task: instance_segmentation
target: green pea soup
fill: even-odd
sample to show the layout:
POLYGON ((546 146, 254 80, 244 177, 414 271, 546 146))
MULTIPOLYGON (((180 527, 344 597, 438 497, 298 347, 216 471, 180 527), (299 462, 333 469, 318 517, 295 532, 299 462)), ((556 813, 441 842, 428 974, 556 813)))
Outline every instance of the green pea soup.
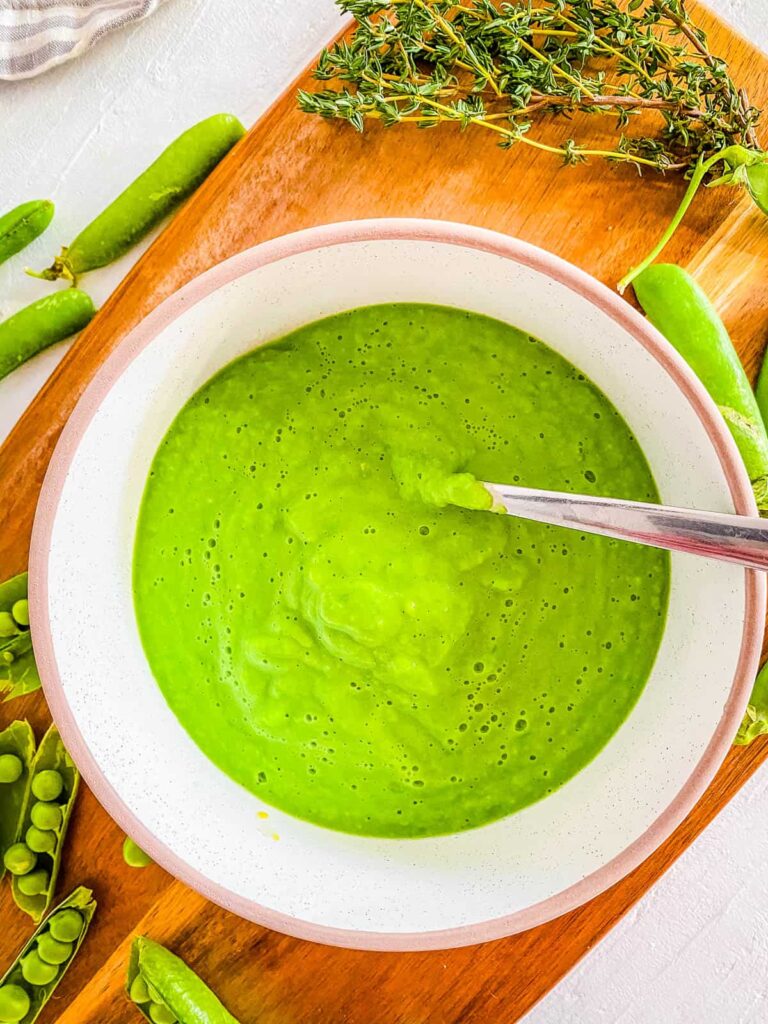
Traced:
POLYGON ((658 550, 514 519, 491 511, 481 479, 658 502, 653 476, 637 440, 607 397, 575 367, 545 344, 504 323, 463 310, 420 304, 388 304, 357 309, 310 324, 229 364, 193 396, 177 416, 154 457, 140 512, 134 551, 134 602, 145 654, 165 699, 190 736, 219 768, 267 803, 318 825, 362 835, 416 838, 474 828, 519 810, 553 792, 590 762, 626 719, 647 681, 663 634, 669 583, 669 556, 658 550))

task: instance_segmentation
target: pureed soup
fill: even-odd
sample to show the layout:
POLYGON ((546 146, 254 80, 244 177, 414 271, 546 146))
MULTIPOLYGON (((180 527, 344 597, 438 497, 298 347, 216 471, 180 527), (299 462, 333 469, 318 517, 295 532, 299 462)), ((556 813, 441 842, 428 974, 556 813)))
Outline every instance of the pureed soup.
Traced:
POLYGON ((493 512, 479 479, 655 501, 659 497, 646 458, 619 413, 593 383, 545 344, 508 325, 473 313, 430 305, 394 304, 358 309, 314 323, 232 362, 192 397, 171 426, 152 463, 137 529, 134 570, 136 612, 146 655, 165 698, 194 741, 221 769, 265 801, 308 821, 357 834, 411 837, 453 832, 489 822, 546 796, 590 762, 628 715, 650 674, 663 631, 669 582, 668 555, 649 548, 532 523, 493 512))

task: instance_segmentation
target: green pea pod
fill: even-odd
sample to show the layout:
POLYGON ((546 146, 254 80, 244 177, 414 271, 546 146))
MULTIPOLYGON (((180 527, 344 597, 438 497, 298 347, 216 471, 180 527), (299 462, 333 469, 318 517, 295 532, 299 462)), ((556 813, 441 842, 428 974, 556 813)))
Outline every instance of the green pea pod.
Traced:
POLYGON ((88 295, 77 289, 72 288, 53 293, 25 307, 0 324, 0 380, 37 353, 81 330, 91 320, 95 313, 93 302, 88 295))
MULTIPOLYGON (((31 767, 30 792, 19 832, 21 851, 32 849, 31 867, 21 873, 13 873, 12 894, 16 904, 38 923, 50 905, 55 891, 67 828, 75 802, 79 783, 79 773, 63 744, 56 727, 52 725, 42 739, 31 767), (40 829, 34 822, 39 819, 35 806, 58 807, 57 821, 52 829, 40 829), (46 837, 50 849, 33 849, 30 843, 32 834, 39 840, 41 832, 46 837), (52 784, 56 773, 61 777, 61 792, 55 792, 55 786, 46 794, 41 787, 42 782, 52 784), (32 874, 40 883, 33 887, 41 891, 30 891, 29 878, 32 874), (48 772, 43 780, 39 777, 48 772)), ((15 871, 9 863, 9 870, 15 871)), ((42 845, 36 841, 35 847, 42 845)))
POLYGON ((764 424, 768 424, 768 354, 764 354, 762 363, 755 388, 755 392, 757 404, 762 416, 764 424))
POLYGON ((51 267, 40 274, 49 281, 65 276, 74 283, 82 273, 105 266, 122 256, 180 203, 194 191, 245 132, 243 125, 232 114, 217 114, 189 128, 165 149, 156 160, 74 239, 70 246, 64 248, 51 267))
POLYGON ((214 993, 181 959, 159 944, 145 937, 137 937, 132 945, 127 977, 126 992, 146 1019, 158 1024, 158 1020, 183 1024, 238 1024, 237 1020, 228 1012, 214 993))
POLYGON ((11 781, 0 781, 0 880, 5 873, 5 867, 2 861, 6 850, 18 840, 20 830, 27 802, 31 778, 31 766, 35 751, 35 738, 32 728, 26 720, 16 720, 0 733, 0 757, 10 755, 20 762, 20 775, 11 781))
POLYGON ((13 609, 21 602, 26 602, 28 594, 28 573, 23 573, 0 584, 0 699, 6 701, 35 691, 40 688, 41 683, 34 657, 29 625, 21 623, 13 618, 13 609))
POLYGON ((34 200, 22 204, 0 217, 0 264, 22 250, 44 232, 52 220, 54 213, 54 204, 48 200, 34 200))
POLYGON ((748 190, 755 203, 762 212, 768 215, 768 162, 764 161, 759 163, 748 166, 745 173, 748 190))
POLYGON ((768 436, 754 393, 724 325, 706 295, 695 281, 679 266, 667 264, 655 264, 638 275, 634 282, 637 298, 650 320, 678 351, 697 375, 725 416, 726 422, 740 452, 751 481, 759 510, 768 510, 768 436))
POLYGON ((744 718, 733 742, 737 745, 747 745, 759 736, 768 733, 768 662, 761 669, 757 676, 744 718))
POLYGON ((81 886, 76 889, 51 912, 46 919, 36 930, 0 981, 0 1021, 13 1021, 19 1024, 32 1024, 43 1010, 81 947, 97 906, 90 889, 81 886), (70 930, 64 933, 74 937, 65 944, 62 955, 66 954, 65 960, 58 964, 41 963, 38 950, 41 939, 44 951, 46 942, 50 942, 52 927, 57 935, 62 934, 57 926, 63 919, 63 913, 70 930))
MULTIPOLYGON (((732 408, 720 405, 719 409, 736 443, 745 465, 749 471, 751 467, 768 466, 768 436, 762 423, 747 418, 732 408)), ((768 508, 768 477, 764 476, 751 479, 757 505, 761 509, 768 508)))

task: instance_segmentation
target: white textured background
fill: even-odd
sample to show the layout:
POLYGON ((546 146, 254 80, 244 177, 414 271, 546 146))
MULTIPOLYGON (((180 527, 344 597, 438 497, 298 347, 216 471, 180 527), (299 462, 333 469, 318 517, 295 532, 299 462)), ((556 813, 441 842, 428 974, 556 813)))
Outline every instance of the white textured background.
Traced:
MULTIPOLYGON (((22 258, 39 267, 129 181, 183 128, 212 112, 231 111, 250 124, 332 33, 337 17, 332 0, 169 0, 151 19, 101 42, 91 53, 36 80, 0 86, 0 212, 30 197, 52 197, 59 207, 54 225, 22 258)), ((768 1013, 768 771, 759 773, 633 912, 525 1020, 531 1024, 767 1024, 768 1013)), ((64 351, 61 345, 0 382, 0 441, 64 351)), ((711 5, 756 43, 768 51, 768 0, 710 0, 711 5)), ((40 295, 38 286, 20 276, 18 259, 0 268, 0 317, 40 295)), ((89 276, 88 289, 100 302, 126 271, 129 261, 89 276)), ((496 1009, 492 1024, 504 1021, 503 1010, 496 1009)))

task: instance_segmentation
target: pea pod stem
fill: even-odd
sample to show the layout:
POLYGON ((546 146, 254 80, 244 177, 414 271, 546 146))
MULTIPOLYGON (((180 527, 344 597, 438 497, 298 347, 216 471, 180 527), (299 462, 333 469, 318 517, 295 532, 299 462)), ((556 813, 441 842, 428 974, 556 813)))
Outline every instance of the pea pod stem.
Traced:
POLYGON ((725 326, 702 289, 681 267, 668 264, 655 264, 640 273, 634 282, 636 295, 648 318, 677 350, 697 375, 719 408, 738 447, 751 481, 760 513, 768 510, 768 435, 754 394, 725 326))
POLYGON ((766 155, 757 150, 750 150, 740 146, 730 146, 706 159, 700 157, 696 165, 683 198, 671 221, 656 244, 640 263, 630 269, 618 283, 617 288, 621 295, 631 283, 656 260, 671 239, 687 212, 699 187, 715 165, 722 162, 730 169, 716 182, 711 182, 712 186, 724 184, 746 184, 754 200, 764 213, 768 213, 768 208, 762 205, 749 184, 748 171, 753 166, 765 166, 766 155))
POLYGON ((246 131, 239 120, 230 114, 216 114, 191 127, 170 144, 144 172, 136 179, 65 247, 49 268, 37 273, 28 271, 31 275, 50 280, 66 278, 75 286, 81 274, 107 265, 122 256, 196 189, 246 131))

